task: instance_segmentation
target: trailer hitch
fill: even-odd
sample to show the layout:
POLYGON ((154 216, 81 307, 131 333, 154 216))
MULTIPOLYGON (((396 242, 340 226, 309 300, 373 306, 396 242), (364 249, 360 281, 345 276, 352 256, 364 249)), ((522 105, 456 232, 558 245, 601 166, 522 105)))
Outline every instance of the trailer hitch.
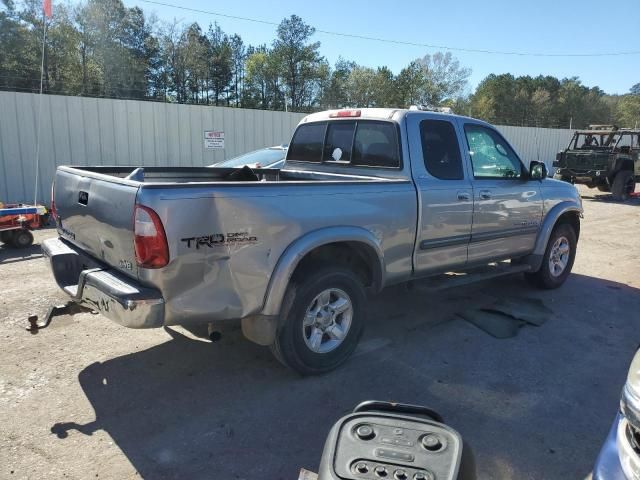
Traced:
POLYGON ((29 326, 25 329, 34 335, 37 334, 40 330, 48 327, 51 323, 54 317, 62 315, 73 315, 80 313, 89 312, 93 314, 98 314, 98 312, 73 301, 70 301, 62 305, 51 306, 44 318, 44 322, 39 322, 39 318, 38 315, 30 315, 28 318, 29 326))

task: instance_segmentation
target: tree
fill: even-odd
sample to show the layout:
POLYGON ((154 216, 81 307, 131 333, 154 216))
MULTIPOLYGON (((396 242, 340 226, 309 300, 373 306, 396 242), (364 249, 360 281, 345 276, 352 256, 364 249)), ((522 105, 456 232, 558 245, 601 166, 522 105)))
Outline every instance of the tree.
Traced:
POLYGON ((232 48, 228 37, 222 30, 216 22, 213 27, 210 24, 209 31, 209 40, 211 47, 210 56, 211 60, 209 66, 210 75, 215 105, 219 105, 221 99, 223 94, 227 94, 226 100, 229 105, 228 90, 232 80, 233 68, 232 48))
POLYGON ((234 98, 236 106, 241 106, 241 101, 244 78, 244 66, 246 58, 246 50, 243 42, 240 36, 235 34, 230 37, 230 45, 232 54, 233 72, 233 84, 234 98))
POLYGON ((439 51, 432 55, 426 55, 420 59, 416 60, 417 65, 422 68, 424 79, 424 83, 421 87, 421 103, 436 106, 445 100, 451 99, 456 97, 462 95, 467 85, 471 70, 461 66, 458 60, 451 55, 450 51, 444 54, 439 51))
POLYGON ((630 93, 634 95, 640 95, 640 82, 638 83, 637 83, 630 88, 630 93))
POLYGON ((423 88, 425 81, 424 70, 415 60, 406 67, 401 70, 396 79, 397 91, 399 106, 407 107, 421 103, 423 88))
POLYGON ((290 104, 293 110, 301 109, 306 103, 310 105, 314 100, 313 95, 314 82, 318 79, 318 72, 317 68, 323 58, 318 53, 320 42, 308 43, 310 38, 315 32, 314 28, 304 23, 300 17, 294 15, 281 21, 277 30, 277 37, 273 43, 273 51, 280 63, 282 75, 286 86, 290 104))
POLYGON ((330 78, 327 87, 322 91, 321 105, 325 108, 340 108, 348 106, 349 99, 348 88, 348 79, 352 69, 356 66, 355 62, 347 61, 339 56, 334 68, 330 73, 330 78))
POLYGON ((622 127, 633 128, 638 128, 640 125, 640 95, 629 94, 621 97, 617 105, 615 114, 616 124, 622 127))
POLYGON ((284 109, 284 94, 281 87, 280 68, 279 61, 275 54, 264 45, 254 48, 247 48, 248 53, 245 68, 245 89, 243 97, 243 105, 249 107, 275 110, 284 109))

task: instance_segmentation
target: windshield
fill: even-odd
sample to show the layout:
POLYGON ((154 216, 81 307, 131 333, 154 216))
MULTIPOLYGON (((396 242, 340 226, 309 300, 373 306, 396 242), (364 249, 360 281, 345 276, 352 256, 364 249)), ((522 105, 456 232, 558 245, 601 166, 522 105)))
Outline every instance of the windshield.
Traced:
POLYGON ((283 159, 286 154, 286 149, 276 147, 278 148, 267 148, 255 151, 230 159, 214 165, 212 166, 221 167, 241 167, 245 165, 252 165, 259 164, 260 167, 267 167, 283 159))

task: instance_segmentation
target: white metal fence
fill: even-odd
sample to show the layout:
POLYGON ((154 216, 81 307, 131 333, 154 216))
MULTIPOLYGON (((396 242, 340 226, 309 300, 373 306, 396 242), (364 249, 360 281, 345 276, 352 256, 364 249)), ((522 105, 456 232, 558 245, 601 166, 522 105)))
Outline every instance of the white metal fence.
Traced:
MULTIPOLYGON (((231 108, 64 96, 42 95, 40 126, 41 130, 38 193, 38 200, 48 203, 51 180, 58 165, 95 165, 202 166, 218 162, 255 149, 288 142, 303 114, 231 108), (223 131, 225 135, 224 149, 205 149, 204 131, 223 131)), ((40 98, 35 93, 0 92, 0 202, 33 202, 35 179, 36 138, 40 98)), ((557 151, 567 145, 571 134, 570 130, 514 127, 498 127, 525 161, 544 160, 550 165, 557 151)))

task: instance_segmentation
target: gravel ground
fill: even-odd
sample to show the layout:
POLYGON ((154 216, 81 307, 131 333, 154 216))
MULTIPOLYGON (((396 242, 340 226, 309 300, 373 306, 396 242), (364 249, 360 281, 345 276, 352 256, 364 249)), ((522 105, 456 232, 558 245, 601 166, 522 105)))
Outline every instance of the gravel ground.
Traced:
MULTIPOLYGON (((277 364, 267 349, 243 340, 238 331, 227 334, 220 343, 211 344, 182 329, 137 331, 122 328, 101 317, 88 314, 57 318, 51 327, 34 336, 24 330, 27 314, 45 312, 48 306, 63 301, 36 246, 26 252, 0 247, 0 332, 4 345, 0 354, 0 478, 76 478, 296 479, 300 467, 316 470, 326 434, 334 421, 362 400, 377 399, 426 404, 441 412, 451 426, 459 430, 474 450, 480 478, 553 479, 586 478, 614 417, 629 362, 639 342, 640 278, 640 199, 620 205, 584 189, 585 215, 574 273, 559 291, 532 291, 520 277, 499 279, 437 295, 395 287, 384 292, 371 302, 371 320, 356 356, 340 369, 322 377, 301 378, 277 364), (524 327, 514 339, 498 340, 454 316, 456 312, 492 298, 540 298, 555 313, 542 327, 524 327)), ((37 242, 56 234, 52 229, 36 232, 37 242)))

